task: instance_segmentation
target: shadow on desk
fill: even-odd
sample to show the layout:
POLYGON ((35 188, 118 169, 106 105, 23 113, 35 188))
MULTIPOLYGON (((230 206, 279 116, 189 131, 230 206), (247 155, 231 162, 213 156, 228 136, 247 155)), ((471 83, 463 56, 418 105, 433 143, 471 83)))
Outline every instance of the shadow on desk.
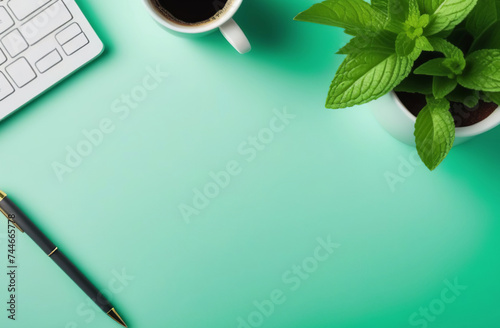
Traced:
MULTIPOLYGON (((315 75, 326 70, 331 70, 335 64, 339 64, 343 57, 333 55, 349 38, 339 29, 315 24, 294 21, 293 18, 301 11, 307 9, 307 4, 298 5, 284 0, 273 1, 259 0, 243 1, 242 6, 234 18, 241 27, 249 39, 252 46, 252 52, 245 55, 249 61, 260 66, 268 66, 298 75, 315 75)), ((205 37, 193 40, 204 51, 216 52, 218 56, 225 56, 229 58, 237 54, 218 32, 205 37)))
POLYGON ((498 147, 500 143, 500 126, 491 131, 453 149, 447 159, 451 162, 450 165, 445 166, 442 173, 451 175, 457 180, 461 182, 479 198, 483 200, 485 204, 498 204, 498 183, 500 183, 500 176, 497 171, 500 166, 500 152, 498 152, 498 147))

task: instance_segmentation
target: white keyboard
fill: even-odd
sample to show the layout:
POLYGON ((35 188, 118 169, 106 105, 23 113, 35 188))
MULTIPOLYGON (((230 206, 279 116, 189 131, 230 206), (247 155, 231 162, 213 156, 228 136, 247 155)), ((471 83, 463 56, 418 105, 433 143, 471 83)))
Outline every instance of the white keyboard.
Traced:
POLYGON ((0 120, 30 101, 55 84, 100 54, 104 48, 102 43, 78 7, 74 0, 0 0, 0 120))

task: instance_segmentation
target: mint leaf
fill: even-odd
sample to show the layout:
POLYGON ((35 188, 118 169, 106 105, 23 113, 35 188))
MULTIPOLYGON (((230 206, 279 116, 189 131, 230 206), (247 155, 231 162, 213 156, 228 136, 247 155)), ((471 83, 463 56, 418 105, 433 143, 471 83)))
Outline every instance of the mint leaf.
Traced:
POLYGON ((374 11, 377 11, 383 18, 383 24, 385 30, 389 22, 390 17, 389 16, 389 0, 371 0, 371 5, 374 11))
POLYGON ((348 107, 365 103, 378 98, 386 94, 401 82, 411 71, 413 60, 407 57, 403 57, 392 54, 368 52, 363 52, 355 54, 348 55, 338 70, 331 86, 327 100, 326 107, 334 109, 348 107))
POLYGON ((445 97, 450 101, 451 101, 464 104, 469 108, 473 108, 478 104, 479 100, 479 92, 461 87, 459 84, 455 89, 455 90, 450 93, 445 97))
POLYGON ((413 63, 418 59, 423 51, 429 49, 427 48, 428 44, 425 41, 425 37, 420 37, 415 40, 416 41, 416 45, 413 50, 411 54, 408 57, 413 63))
POLYGON ((496 104, 500 106, 500 92, 489 92, 485 93, 485 97, 486 96, 488 101, 490 102, 494 102, 496 104))
POLYGON ((444 57, 450 58, 454 58, 464 62, 464 66, 465 64, 465 60, 463 52, 457 47, 451 43, 441 38, 437 38, 431 37, 433 38, 428 38, 429 42, 433 46, 434 50, 440 52, 446 56, 444 57))
POLYGON ((500 20, 494 23, 485 31, 477 38, 474 41, 470 49, 470 52, 473 52, 477 50, 484 49, 500 49, 500 38, 498 37, 500 34, 500 20))
POLYGON ((396 51, 397 55, 402 56, 407 56, 411 54, 415 50, 416 44, 416 40, 409 37, 408 37, 407 33, 403 32, 397 36, 396 43, 396 51))
POLYGON ((388 0, 372 0, 371 2, 372 8, 380 12, 384 15, 388 15, 388 0))
POLYGON ((409 12, 409 5, 408 1, 394 0, 388 0, 389 18, 388 22, 385 28, 395 33, 399 33, 405 30, 405 22, 408 16, 409 12))
POLYGON ((453 118, 449 110, 450 106, 449 102, 444 99, 439 99, 427 98, 427 104, 419 114, 416 121, 415 128, 415 139, 418 153, 426 166, 432 171, 442 162, 452 148, 455 137, 455 128, 453 118))
POLYGON ((434 76, 433 81, 433 94, 436 99, 440 99, 445 97, 449 94, 456 88, 458 83, 455 79, 451 79, 447 77, 434 76))
POLYGON ((378 31, 383 28, 384 19, 379 12, 374 10, 370 5, 362 0, 328 0, 321 3, 315 4, 305 11, 298 14, 294 19, 298 21, 303 21, 340 27, 346 29, 346 33, 356 35, 358 30, 369 30, 378 31))
POLYGON ((466 28, 468 32, 476 38, 477 38, 498 20, 497 13, 497 0, 480 0, 474 9, 466 19, 466 28))
POLYGON ((449 68, 452 74, 461 75, 466 66, 466 61, 463 52, 459 48, 447 41, 443 39, 439 38, 429 38, 429 42, 433 47, 435 51, 440 52, 444 54, 446 58, 442 63, 445 67, 449 68))
POLYGON ((419 5, 417 0, 409 0, 408 7, 408 15, 407 20, 410 21, 418 21, 421 16, 420 13, 419 5))
POLYGON ((425 51, 434 51, 434 48, 429 41, 425 36, 420 36, 422 37, 417 38, 417 47, 422 50, 425 51))
POLYGON ((425 30, 424 35, 429 36, 440 32, 444 30, 450 30, 463 21, 474 8, 478 0, 418 0, 421 13, 425 13, 431 15, 431 21, 425 30))
POLYGON ((477 106, 479 102, 479 98, 474 97, 472 96, 473 97, 468 97, 463 100, 462 103, 469 108, 473 108, 477 106))
POLYGON ((446 77, 453 73, 444 63, 448 59, 444 58, 437 58, 428 61, 420 66, 414 70, 414 74, 421 75, 437 76, 446 77))
POLYGON ((395 49, 396 35, 390 32, 386 31, 379 32, 374 32, 362 33, 357 36, 353 37, 346 45, 337 52, 337 54, 353 54, 365 51, 385 53, 394 53, 395 49))
POLYGON ((470 89, 491 92, 500 92, 500 50, 490 50, 479 50, 467 56, 467 65, 462 75, 458 76, 458 82, 463 86, 470 89))
POLYGON ((432 77, 428 76, 410 74, 407 78, 402 81, 398 86, 394 88, 394 91, 399 92, 418 93, 426 95, 432 95, 432 77))
POLYGON ((454 32, 456 28, 454 29, 444 30, 433 35, 432 36, 432 37, 436 37, 446 39, 454 32))

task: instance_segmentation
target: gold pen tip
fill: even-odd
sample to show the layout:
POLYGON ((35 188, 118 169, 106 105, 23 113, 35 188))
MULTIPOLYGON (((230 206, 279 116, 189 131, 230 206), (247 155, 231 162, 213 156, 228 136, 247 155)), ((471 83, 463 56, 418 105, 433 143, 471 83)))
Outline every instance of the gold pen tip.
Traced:
POLYGON ((6 193, 0 190, 0 201, 4 199, 7 195, 6 193))
POLYGON ((109 316, 115 321, 124 327, 128 327, 124 321, 114 308, 111 309, 111 310, 107 312, 108 316, 109 316))

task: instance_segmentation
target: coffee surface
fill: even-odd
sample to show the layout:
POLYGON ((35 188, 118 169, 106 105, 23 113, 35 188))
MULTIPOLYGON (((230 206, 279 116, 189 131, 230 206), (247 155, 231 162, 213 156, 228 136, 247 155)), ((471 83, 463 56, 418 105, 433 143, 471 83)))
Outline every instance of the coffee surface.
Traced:
POLYGON ((153 3, 155 3, 161 11, 165 11, 177 20, 187 23, 193 24, 205 21, 211 18, 224 8, 228 0, 154 0, 153 3))

